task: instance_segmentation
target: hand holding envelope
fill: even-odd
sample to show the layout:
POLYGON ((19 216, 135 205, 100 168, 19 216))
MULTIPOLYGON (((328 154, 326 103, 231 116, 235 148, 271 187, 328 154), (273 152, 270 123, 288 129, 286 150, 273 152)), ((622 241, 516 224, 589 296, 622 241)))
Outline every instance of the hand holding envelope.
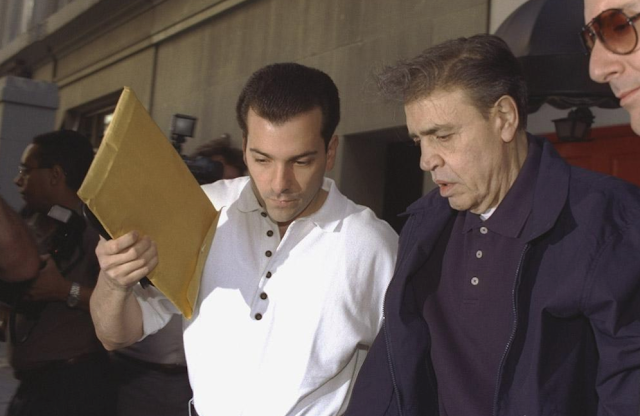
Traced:
POLYGON ((198 291, 202 271, 215 231, 219 214, 200 187, 176 151, 129 88, 125 88, 118 103, 113 118, 85 180, 78 194, 111 236, 117 238, 135 230, 142 236, 148 236, 156 243, 159 262, 157 266, 148 276, 151 281, 187 318, 191 318, 198 291))

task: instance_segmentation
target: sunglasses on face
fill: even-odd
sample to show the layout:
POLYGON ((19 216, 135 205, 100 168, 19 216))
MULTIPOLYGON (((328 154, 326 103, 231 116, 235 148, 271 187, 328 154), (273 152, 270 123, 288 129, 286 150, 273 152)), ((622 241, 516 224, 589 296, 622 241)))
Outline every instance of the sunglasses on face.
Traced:
POLYGON ((629 54, 634 51, 638 43, 638 33, 634 23, 640 17, 640 13, 634 15, 630 17, 619 9, 609 9, 602 12, 583 27, 581 31, 581 37, 587 53, 591 52, 598 39, 606 49, 615 54, 622 55, 629 54))

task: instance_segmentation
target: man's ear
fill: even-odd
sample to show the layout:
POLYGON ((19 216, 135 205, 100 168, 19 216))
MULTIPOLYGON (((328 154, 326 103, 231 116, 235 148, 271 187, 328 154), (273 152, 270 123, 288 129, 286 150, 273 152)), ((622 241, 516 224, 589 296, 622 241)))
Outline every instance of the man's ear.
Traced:
POLYGON ((333 135, 328 144, 327 149, 327 153, 326 166, 325 171, 329 171, 333 169, 337 153, 338 143, 339 145, 339 139, 337 135, 333 135))
POLYGON ((518 129, 519 119, 518 109, 514 99, 510 96, 506 95, 499 98, 496 102, 493 109, 497 127, 501 138, 506 143, 511 142, 515 136, 518 129))
POLYGON ((51 168, 50 173, 51 171, 50 178, 50 183, 53 185, 57 185, 61 183, 66 185, 66 175, 64 171, 60 165, 55 165, 51 168))

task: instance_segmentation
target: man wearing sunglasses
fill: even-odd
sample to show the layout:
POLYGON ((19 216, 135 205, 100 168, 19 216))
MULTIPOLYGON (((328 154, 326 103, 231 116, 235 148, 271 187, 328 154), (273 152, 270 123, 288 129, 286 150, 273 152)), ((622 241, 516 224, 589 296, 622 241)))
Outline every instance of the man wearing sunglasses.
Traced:
POLYGON ((640 56, 637 25, 640 18, 640 2, 625 0, 585 0, 585 20, 587 24, 583 27, 581 35, 587 51, 591 53, 590 66, 590 76, 594 81, 602 83, 609 83, 614 93, 620 100, 620 105, 628 111, 631 117, 631 126, 636 133, 640 135, 640 56))

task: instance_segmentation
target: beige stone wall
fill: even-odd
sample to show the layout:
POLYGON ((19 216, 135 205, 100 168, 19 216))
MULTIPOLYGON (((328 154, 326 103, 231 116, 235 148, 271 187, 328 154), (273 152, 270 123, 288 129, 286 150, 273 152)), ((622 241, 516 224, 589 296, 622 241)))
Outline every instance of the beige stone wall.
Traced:
MULTIPOLYGON (((296 61, 323 69, 334 78, 341 91, 344 117, 339 131, 343 135, 402 124, 401 112, 391 111, 379 102, 369 81, 371 69, 417 53, 434 43, 448 38, 487 31, 488 0, 259 0, 240 2, 236 7, 189 28, 185 20, 226 1, 194 1, 166 0, 71 51, 67 51, 56 60, 55 79, 61 86, 61 111, 108 93, 123 85, 132 86, 144 102, 151 106, 153 115, 166 132, 171 115, 178 111, 199 117, 198 140, 228 132, 237 136, 233 107, 240 88, 250 73, 269 62, 296 61), (156 47, 157 61, 153 60, 156 47)), ((36 70, 36 77, 50 80, 54 77, 50 63, 36 70)))
MULTIPOLYGON (((132 0, 132 13, 125 18, 121 12, 105 16, 104 23, 88 22, 73 32, 75 37, 84 30, 88 34, 55 48, 57 62, 44 61, 35 71, 36 78, 56 82, 60 89, 60 106, 57 123, 61 123, 65 111, 116 91, 123 86, 131 86, 165 133, 169 133, 171 116, 177 112, 197 117, 196 137, 186 144, 184 150, 189 153, 200 143, 228 132, 236 145, 242 144, 235 119, 235 102, 242 86, 251 73, 264 65, 275 62, 294 61, 322 69, 334 79, 342 95, 342 120, 338 132, 342 137, 404 125, 404 115, 400 105, 383 103, 377 95, 371 81, 371 71, 400 59, 413 56, 431 45, 450 38, 488 32, 490 0, 161 0, 142 2, 132 0)), ((354 167, 344 166, 352 157, 344 158, 340 154, 332 176, 340 182, 354 167)), ((374 148, 362 163, 377 163, 383 150, 374 148)), ((380 204, 381 196, 368 196, 370 205, 380 204)))
POLYGON ((159 47, 158 66, 153 112, 160 119, 168 119, 173 112, 180 111, 197 116, 201 122, 198 128, 201 135, 207 132, 213 136, 226 132, 238 135, 234 111, 235 100, 244 82, 253 71, 271 62, 294 61, 320 68, 331 75, 340 89, 343 109, 343 120, 339 128, 340 134, 349 134, 404 124, 403 116, 381 104, 370 81, 371 70, 401 58, 414 55, 431 44, 447 38, 486 31, 487 1, 379 0, 260 0, 245 5, 188 33, 165 42, 159 47))

